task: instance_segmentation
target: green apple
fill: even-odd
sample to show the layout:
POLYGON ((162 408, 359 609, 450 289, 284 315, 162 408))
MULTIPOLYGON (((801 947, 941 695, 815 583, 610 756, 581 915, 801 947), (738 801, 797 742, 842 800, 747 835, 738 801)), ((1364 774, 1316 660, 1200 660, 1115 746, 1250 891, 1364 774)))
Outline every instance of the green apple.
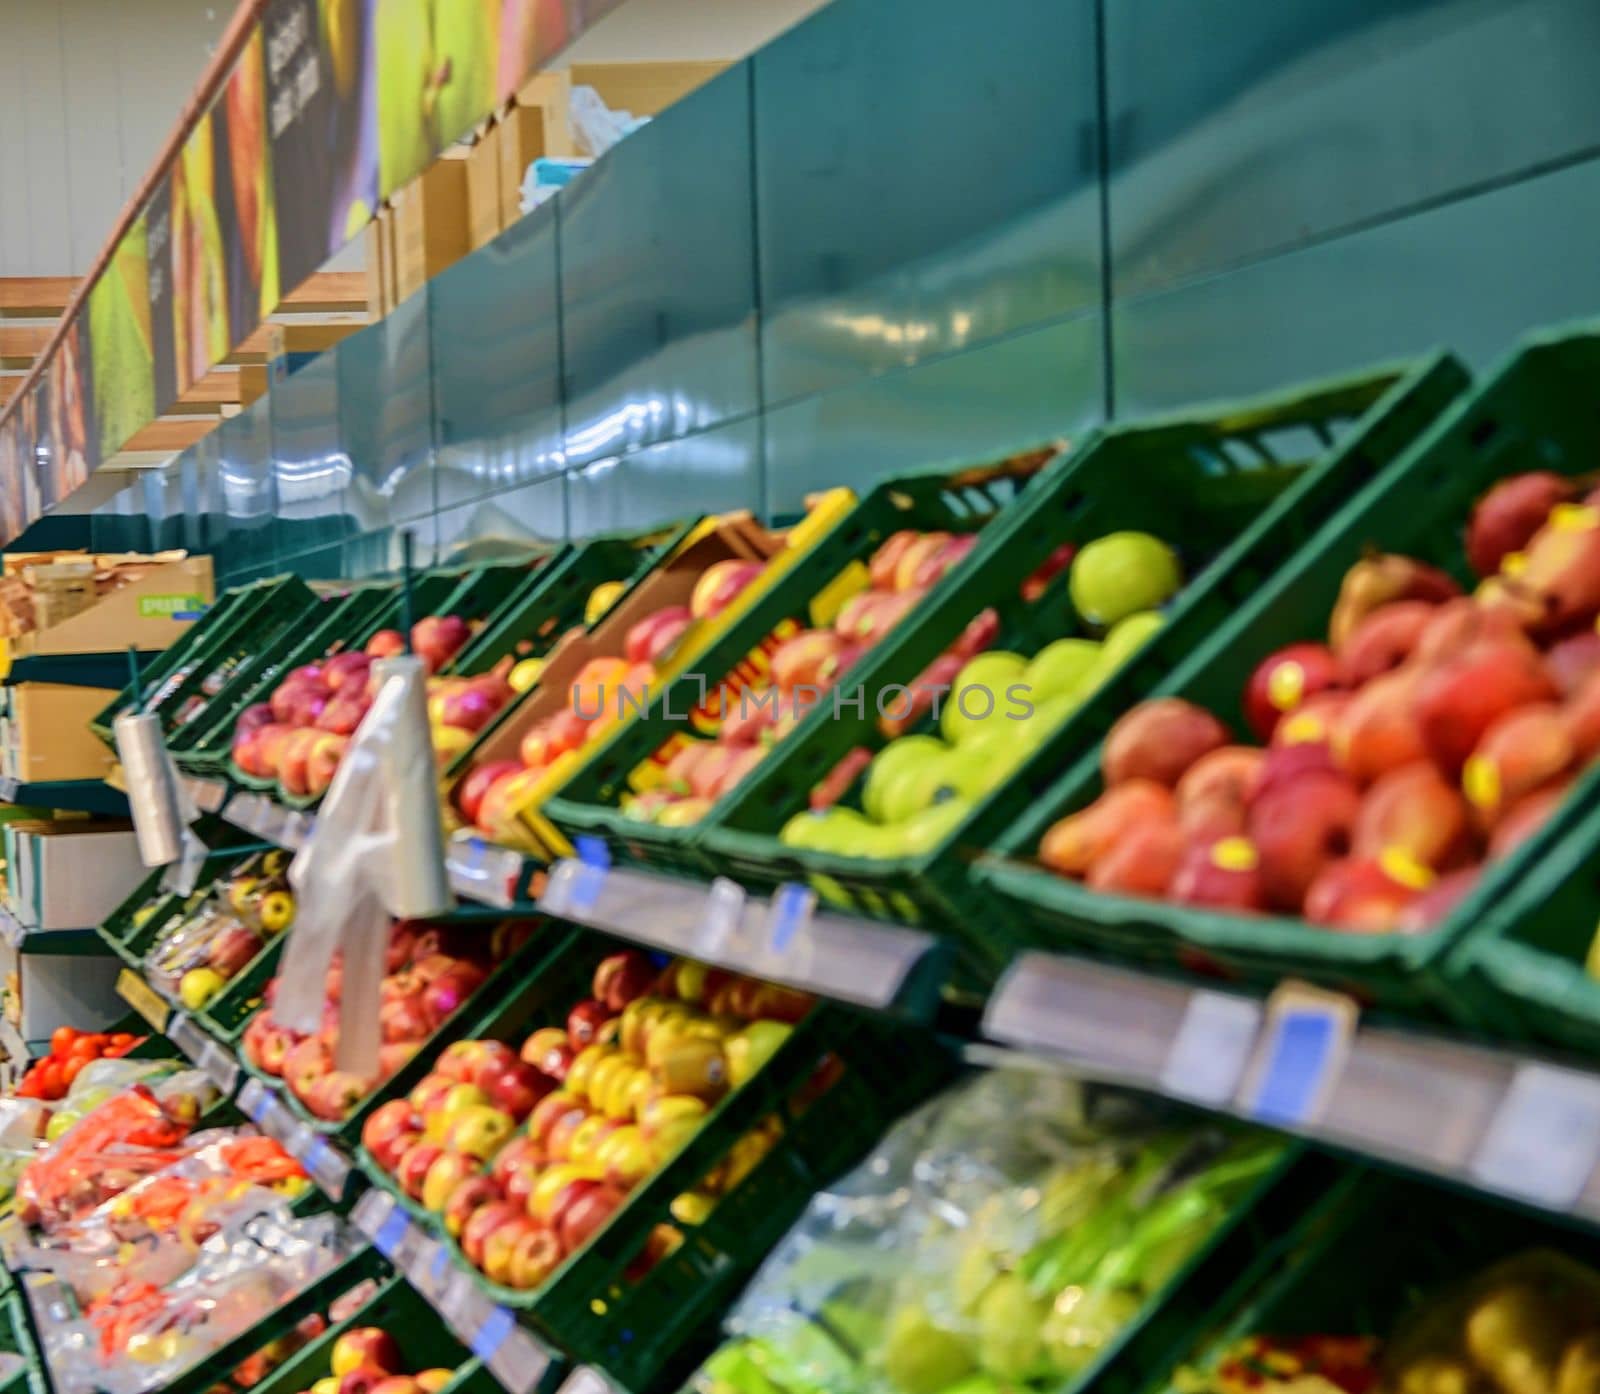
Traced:
POLYGON ((960 1335, 939 1326, 920 1304, 911 1303, 895 1309, 889 1320, 881 1352, 882 1367, 887 1379, 903 1394, 936 1394, 973 1372, 976 1363, 969 1343, 960 1335))
POLYGON ((1140 1301, 1133 1293, 1110 1286, 1073 1288, 1063 1292, 1048 1314, 1041 1329, 1044 1357, 1053 1371, 1063 1375, 1076 1374, 1093 1361, 1105 1345, 1140 1313, 1140 1301))
POLYGON ((920 758, 943 753, 947 747, 936 737, 924 734, 906 735, 893 741, 875 756, 868 768, 862 791, 862 804, 869 816, 881 822, 887 820, 882 809, 882 800, 885 789, 903 767, 916 763, 920 758))
POLYGON ((801 849, 836 852, 845 850, 843 844, 862 829, 871 829, 873 825, 860 813, 848 807, 838 806, 822 811, 805 811, 790 818, 779 832, 780 843, 801 849))
POLYGON ((1007 1273, 995 1278, 979 1301, 977 1308, 979 1362, 986 1371, 1002 1380, 1027 1380, 1039 1374, 1044 1348, 1042 1329, 1051 1305, 1034 1297, 1024 1279, 1016 1273, 1007 1273))
POLYGON ((1175 552, 1157 537, 1138 531, 1121 531, 1101 537, 1083 547, 1074 558, 1069 577, 1070 597, 1080 616, 1097 626, 1110 626, 1130 614, 1159 607, 1182 587, 1182 575, 1175 552))
POLYGON ((1070 694, 1078 688, 1096 665, 1102 645, 1094 640, 1078 638, 1063 638, 1044 647, 1028 663, 1024 680, 1031 689, 1031 699, 1035 705, 1054 696, 1070 694))
POLYGON ((923 809, 931 805, 939 794, 950 787, 945 767, 954 751, 941 742, 934 741, 934 750, 922 750, 915 761, 904 762, 892 774, 882 789, 879 802, 880 822, 889 826, 905 822, 923 809))
POLYGON ((941 732, 947 741, 957 744, 984 730, 1011 725, 1016 714, 1015 704, 1007 695, 1011 687, 1024 684, 1028 661, 1020 655, 1001 649, 977 655, 961 669, 945 697, 940 716, 941 732))
POLYGON ((970 799, 951 797, 936 802, 897 828, 905 855, 918 855, 931 851, 943 842, 965 818, 971 810, 970 799))
POLYGON ((1113 625, 1105 639, 1097 666, 1103 671, 1113 671, 1129 658, 1165 625, 1165 618, 1159 611, 1145 610, 1127 616, 1113 625))

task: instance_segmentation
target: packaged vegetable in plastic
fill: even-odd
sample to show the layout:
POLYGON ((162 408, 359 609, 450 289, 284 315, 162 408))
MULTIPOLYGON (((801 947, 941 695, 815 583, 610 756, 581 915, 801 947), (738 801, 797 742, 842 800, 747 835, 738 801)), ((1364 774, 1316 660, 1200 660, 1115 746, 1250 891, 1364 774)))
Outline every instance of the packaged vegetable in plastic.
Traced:
POLYGON ((132 1284, 127 1291, 115 1289, 88 1311, 84 1321, 62 1327, 47 1340, 57 1394, 140 1394, 169 1384, 191 1366, 254 1325, 348 1256, 360 1239, 335 1216, 296 1219, 283 1206, 224 1228, 205 1242, 192 1269, 164 1287, 132 1284))
MULTIPOLYGON (((16 1211, 24 1223, 48 1229, 65 1222, 127 1189, 142 1177, 169 1165, 193 1146, 185 1142, 200 1110, 200 1086, 182 1084, 183 1076, 172 1076, 157 1087, 172 1091, 159 1098, 147 1085, 139 1084, 102 1103, 26 1165, 16 1184, 16 1211)), ((203 1086, 203 1076, 194 1075, 203 1086)))
POLYGON ((1182 1121, 1113 1092, 1083 1093, 1062 1076, 1003 1070, 972 1077, 897 1125, 866 1164, 812 1202, 805 1216, 769 1259, 727 1320, 734 1339, 708 1361, 695 1382, 710 1394, 904 1394, 979 1393, 997 1384, 1060 1387, 1095 1361, 1205 1241, 1281 1155, 1281 1144, 1246 1130, 1182 1121))

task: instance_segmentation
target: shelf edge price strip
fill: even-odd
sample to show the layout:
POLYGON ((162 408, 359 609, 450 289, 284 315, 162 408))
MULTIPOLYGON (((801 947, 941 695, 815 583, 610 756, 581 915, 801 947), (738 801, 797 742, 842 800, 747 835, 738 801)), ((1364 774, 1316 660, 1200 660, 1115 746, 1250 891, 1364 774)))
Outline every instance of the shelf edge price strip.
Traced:
POLYGON ((1556 1210, 1569 1210, 1579 1201, 1600 1159, 1600 1077, 1536 1063, 1519 1065, 1471 1163, 1470 1172, 1477 1183, 1489 1189, 1556 1210))

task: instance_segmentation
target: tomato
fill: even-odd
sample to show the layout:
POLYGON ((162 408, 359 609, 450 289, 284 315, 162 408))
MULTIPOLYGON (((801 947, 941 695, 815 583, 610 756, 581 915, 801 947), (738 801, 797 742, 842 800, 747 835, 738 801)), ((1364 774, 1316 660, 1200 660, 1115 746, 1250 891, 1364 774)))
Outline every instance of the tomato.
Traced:
POLYGON ((65 1085, 62 1062, 54 1059, 47 1059, 41 1063, 38 1085, 42 1097, 48 1100, 59 1099, 65 1092, 65 1085))
POLYGON ((66 1055, 80 1034, 76 1029, 69 1026, 62 1026, 55 1029, 50 1038, 51 1055, 62 1057, 66 1055))
POLYGON ((112 1033, 108 1038, 108 1046, 126 1049, 135 1043, 139 1038, 130 1033, 124 1032, 112 1033))
POLYGON ((87 1063, 99 1058, 101 1052, 99 1044, 91 1037, 79 1037, 70 1047, 63 1057, 68 1061, 78 1061, 87 1063))
POLYGON ((72 1054, 64 1063, 62 1069, 62 1079, 65 1086, 69 1088, 80 1072, 87 1064, 92 1063, 92 1059, 72 1054))

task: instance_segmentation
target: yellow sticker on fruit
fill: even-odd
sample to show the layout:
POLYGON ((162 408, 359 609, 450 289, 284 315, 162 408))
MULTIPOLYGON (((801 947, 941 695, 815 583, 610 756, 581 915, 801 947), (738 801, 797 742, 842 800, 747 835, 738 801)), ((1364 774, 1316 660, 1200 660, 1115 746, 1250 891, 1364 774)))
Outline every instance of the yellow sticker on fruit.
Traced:
POLYGON ((1255 869, 1259 860, 1257 850, 1248 838, 1235 836, 1221 839, 1214 844, 1211 850, 1211 860, 1217 868, 1228 871, 1243 872, 1255 869))
POLYGON ((1522 573, 1526 568, 1528 561, 1526 553, 1521 551, 1513 551, 1505 554, 1501 559, 1500 570, 1501 575, 1514 577, 1522 573))
POLYGON ((1434 872, 1404 849, 1399 847, 1385 848, 1379 857, 1379 863, 1384 873, 1399 884, 1418 892, 1426 890, 1434 881, 1434 872))
POLYGON ((1281 735, 1281 744, 1288 745, 1319 742, 1327 736, 1326 725, 1321 717, 1308 713, 1301 713, 1289 717, 1281 723, 1276 734, 1281 735))
POLYGON ((1492 810, 1499 805, 1501 794, 1501 784, 1498 767, 1493 760, 1481 755, 1474 755, 1467 760, 1463 770, 1463 790, 1469 802, 1480 810, 1492 810))
POLYGON ((1304 695, 1305 687, 1305 672, 1302 665, 1294 661, 1286 661, 1275 666, 1268 677, 1268 698, 1273 707, 1282 712, 1287 712, 1298 706, 1304 695))
POLYGON ((1548 523, 1559 531, 1585 531, 1600 527, 1600 508, 1588 504, 1568 503, 1560 503, 1553 507, 1548 517, 1548 523))

